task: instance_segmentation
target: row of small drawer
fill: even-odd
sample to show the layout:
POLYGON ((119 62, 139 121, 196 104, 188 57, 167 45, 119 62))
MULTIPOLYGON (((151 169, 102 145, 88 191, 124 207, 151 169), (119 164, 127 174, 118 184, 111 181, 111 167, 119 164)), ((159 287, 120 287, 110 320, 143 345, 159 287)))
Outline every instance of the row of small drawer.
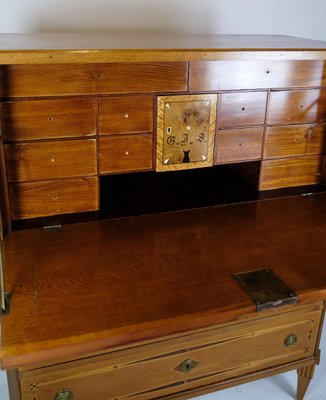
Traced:
MULTIPOLYGON (((96 139, 78 139, 74 140, 63 140, 47 142, 33 142, 10 144, 5 145, 8 178, 9 182, 31 181, 54 178, 61 178, 96 175, 98 171, 97 166, 97 152, 96 139)), ((263 131, 262 127, 227 130, 220 130, 217 135, 216 148, 216 163, 236 162, 254 160, 279 158, 319 154, 323 153, 325 124, 317 125, 296 125, 267 128, 263 154, 263 131)), ((148 170, 153 168, 153 134, 133 134, 135 135, 111 136, 99 138, 99 173, 106 173, 127 172, 139 170, 148 170)))
MULTIPOLYGON (((11 144, 5 144, 5 152, 7 168, 8 182, 14 182, 35 181, 45 179, 57 179, 81 176, 90 176, 98 174, 97 162, 98 158, 97 151, 97 139, 78 139, 76 140, 67 140, 40 142, 31 142, 11 144)), ((152 169, 153 138, 153 134, 136 134, 131 135, 103 137, 99 139, 99 173, 131 172, 131 171, 152 169)))
MULTIPOLYGON (((48 180, 32 182, 26 182, 10 183, 10 193, 12 217, 14 220, 70 213, 76 213, 88 211, 94 211, 99 209, 99 178, 94 176, 92 177, 77 177, 54 180, 48 180)), ((307 156, 303 157, 299 157, 262 161, 259 190, 265 190, 306 185, 312 185, 320 182, 319 176, 321 168, 322 158, 319 156, 307 156)))
POLYGON ((5 141, 25 141, 39 139, 53 139, 95 136, 97 129, 97 114, 99 135, 127 133, 153 132, 153 96, 143 95, 145 96, 127 96, 100 98, 97 103, 96 98, 80 98, 41 100, 28 100, 0 103, 0 109, 2 120, 2 128, 5 141))
POLYGON ((267 126, 265 140, 263 144, 264 134, 264 129, 260 127, 237 129, 219 130, 217 134, 216 145, 216 162, 219 163, 244 161, 248 161, 258 159, 269 159, 298 156, 318 154, 323 154, 326 129, 326 124, 305 124, 301 125, 274 126, 268 127, 267 126))
MULTIPOLYGON (((0 113, 2 121, 2 129, 5 141, 22 141, 38 139, 48 139, 91 136, 96 134, 98 121, 98 131, 100 135, 153 132, 154 108, 154 98, 150 95, 140 95, 138 96, 119 96, 100 98, 98 102, 95 98, 80 98, 41 100, 26 100, 11 102, 5 102, 0 105, 0 113)), ((220 98, 220 103, 217 118, 219 128, 242 127, 248 126, 263 125, 266 121, 268 125, 272 125, 321 122, 326 120, 326 90, 313 89, 315 90, 277 91, 271 93, 267 118, 266 117, 267 92, 245 92, 223 93, 220 98)))
POLYGON ((10 87, 2 86, 0 93, 1 98, 17 97, 103 94, 132 93, 155 93, 182 92, 188 89, 193 92, 204 91, 251 89, 314 87, 326 85, 325 63, 321 60, 288 61, 282 60, 256 61, 235 61, 208 61, 184 62, 123 63, 93 64, 66 64, 64 68, 60 65, 53 64, 33 65, 33 69, 28 65, 11 65, 0 68, 0 80, 10 82, 10 87))
POLYGON ((99 195, 98 162, 100 173, 110 173, 152 169, 153 134, 133 134, 135 135, 111 136, 99 138, 99 153, 97 149, 97 139, 84 139, 18 143, 5 145, 5 149, 9 184, 12 216, 13 220, 59 214, 74 213, 89 211, 95 211, 99 209, 99 195))

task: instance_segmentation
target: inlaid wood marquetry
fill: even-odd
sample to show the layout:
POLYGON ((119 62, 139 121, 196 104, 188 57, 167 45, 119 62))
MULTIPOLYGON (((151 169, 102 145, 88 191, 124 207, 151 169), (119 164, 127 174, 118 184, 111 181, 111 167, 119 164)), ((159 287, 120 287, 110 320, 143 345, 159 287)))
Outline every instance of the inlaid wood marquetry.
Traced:
POLYGON ((164 171, 196 168, 213 166, 213 153, 216 119, 216 115, 217 95, 184 95, 182 96, 159 96, 158 101, 157 137, 156 171, 164 171))
MULTIPOLYGON (((319 351, 326 297, 325 243, 326 239, 325 193, 321 192, 326 182, 326 43, 276 35, 174 35, 46 34, 0 34, 0 234, 3 247, 4 273, 0 271, 1 319, 0 366, 8 370, 10 400, 124 400, 184 399, 291 370, 298 370, 297 400, 302 400, 320 357, 319 351), (264 268, 271 270, 288 289, 287 296, 298 303, 285 305, 288 299, 278 293, 269 310, 263 310, 257 295, 251 298, 234 277, 264 268)), ((272 284, 252 284, 260 292, 278 292, 272 284)))
POLYGON ((85 400, 95 396, 99 399, 129 398, 137 400, 154 399, 195 388, 199 386, 232 378, 238 374, 247 374, 253 372, 257 367, 268 368, 284 361, 293 361, 313 354, 316 340, 321 312, 315 306, 315 311, 312 307, 305 312, 285 313, 279 317, 272 316, 256 321, 245 322, 205 331, 167 339, 160 343, 154 343, 132 348, 91 357, 85 360, 75 361, 21 373, 23 400, 43 400, 54 399, 56 394, 63 388, 71 393, 74 399, 85 400), (292 334, 298 338, 298 342, 292 346, 286 347, 283 342, 292 334), (148 379, 138 379, 144 375, 148 379), (254 330, 255 334, 249 334, 254 330))

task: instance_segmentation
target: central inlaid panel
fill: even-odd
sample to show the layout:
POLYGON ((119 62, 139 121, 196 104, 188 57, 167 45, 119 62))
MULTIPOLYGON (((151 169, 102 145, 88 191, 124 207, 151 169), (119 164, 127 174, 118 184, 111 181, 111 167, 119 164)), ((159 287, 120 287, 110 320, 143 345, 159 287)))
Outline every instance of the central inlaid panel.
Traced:
POLYGON ((210 95, 192 95, 164 96, 158 97, 157 145, 157 154, 156 171, 162 171, 186 169, 213 166, 213 153, 216 115, 217 94, 210 95))

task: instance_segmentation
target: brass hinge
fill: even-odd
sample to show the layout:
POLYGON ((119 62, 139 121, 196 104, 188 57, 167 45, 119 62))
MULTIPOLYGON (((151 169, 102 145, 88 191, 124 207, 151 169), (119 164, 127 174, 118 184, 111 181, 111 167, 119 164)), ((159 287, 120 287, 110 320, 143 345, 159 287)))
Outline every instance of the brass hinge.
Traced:
POLYGON ((61 232, 63 228, 61 222, 59 221, 52 221, 45 224, 44 223, 43 229, 44 231, 49 232, 61 232))
POLYGON ((314 195, 314 193, 312 192, 305 192, 307 193, 303 193, 299 196, 304 197, 310 197, 314 195))

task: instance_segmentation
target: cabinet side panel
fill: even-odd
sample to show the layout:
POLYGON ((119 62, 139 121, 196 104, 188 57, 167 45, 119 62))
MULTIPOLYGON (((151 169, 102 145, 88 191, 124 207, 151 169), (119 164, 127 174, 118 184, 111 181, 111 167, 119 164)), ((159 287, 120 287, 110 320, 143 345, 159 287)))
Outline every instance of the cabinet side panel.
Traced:
POLYGON ((3 139, 4 138, 0 137, 0 211, 1 215, 0 222, 1 220, 0 233, 0 237, 4 233, 11 230, 10 204, 9 199, 9 193, 8 189, 7 176, 5 164, 5 158, 3 139))

